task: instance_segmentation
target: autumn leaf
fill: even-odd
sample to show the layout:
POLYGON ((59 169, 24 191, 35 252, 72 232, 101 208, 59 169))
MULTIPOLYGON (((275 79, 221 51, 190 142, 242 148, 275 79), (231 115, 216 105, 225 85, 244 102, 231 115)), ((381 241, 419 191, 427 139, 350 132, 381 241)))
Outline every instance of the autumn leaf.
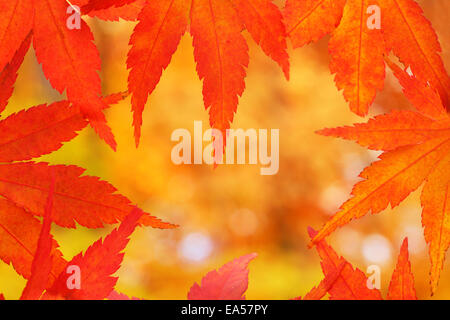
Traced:
MULTIPOLYGON (((363 272, 357 268, 353 268, 351 264, 347 262, 344 258, 338 256, 336 253, 325 241, 322 240, 316 243, 316 248, 321 260, 321 268, 326 278, 330 273, 334 274, 338 273, 339 274, 338 278, 334 281, 333 285, 329 288, 330 300, 377 300, 382 299, 381 295, 378 289, 369 289, 367 285, 367 278, 363 272), (342 263, 346 264, 343 268, 341 266, 342 263), (342 269, 339 273, 339 268, 342 268, 342 269)), ((311 238, 317 237, 317 232, 310 228, 309 227, 308 232, 311 238)))
POLYGON ((346 4, 344 8, 342 20, 338 27, 333 32, 329 45, 329 49, 331 56, 330 69, 333 74, 336 74, 335 81, 338 89, 343 89, 344 98, 349 102, 351 110, 358 115, 363 116, 367 114, 369 107, 373 102, 375 98, 377 90, 382 90, 385 76, 385 66, 383 56, 385 49, 381 30, 377 29, 369 29, 367 26, 367 18, 363 13, 366 9, 369 1, 353 0, 347 0, 346 4))
POLYGON ((387 299, 392 300, 417 300, 416 293, 414 286, 414 278, 411 269, 411 265, 409 260, 408 245, 408 240, 409 239, 405 238, 402 244, 399 255, 397 264, 392 276, 387 296, 387 299))
MULTIPOLYGON (((116 143, 111 130, 106 123, 106 119, 102 111, 106 106, 101 97, 101 83, 98 73, 101 63, 98 51, 93 42, 93 35, 87 25, 82 19, 80 29, 70 30, 67 26, 68 15, 67 10, 69 4, 64 0, 51 1, 47 0, 18 0, 16 1, 4 1, 0 6, 0 71, 9 65, 10 69, 5 89, 9 93, 4 96, 8 99, 12 85, 11 80, 16 80, 14 75, 23 60, 20 48, 29 34, 33 34, 33 45, 37 59, 42 66, 45 75, 49 80, 52 86, 60 92, 66 91, 69 100, 77 106, 88 119, 91 125, 102 139, 103 139, 115 150, 116 143), (13 56, 18 52, 17 58, 13 56)), ((2 92, 1 101, 5 100, 2 92)))
MULTIPOLYGON (((321 265, 325 278, 318 287, 318 289, 313 289, 305 298, 305 300, 309 294, 311 299, 321 299, 324 295, 324 289, 326 288, 330 294, 330 300, 377 300, 382 299, 380 291, 375 288, 368 288, 368 284, 369 280, 361 270, 352 267, 350 263, 343 258, 338 256, 336 252, 323 240, 316 244, 316 248, 321 258, 321 265), (324 288, 320 291, 322 284, 324 288)), ((412 273, 408 255, 408 240, 406 237, 402 244, 396 267, 392 275, 388 292, 387 299, 392 300, 417 300, 414 284, 414 278, 412 273)), ((316 236, 318 233, 309 227, 308 231, 311 238, 316 236)))
MULTIPOLYGON (((68 141, 75 137, 87 124, 79 109, 66 100, 49 105, 38 106, 11 115, 0 122, 1 135, 0 141, 0 165, 5 175, 1 180, 5 191, 0 199, 0 259, 13 266, 18 273, 30 281, 23 294, 23 299, 37 299, 42 291, 53 283, 67 263, 57 249, 59 245, 50 237, 49 230, 50 223, 48 218, 50 202, 52 206, 52 221, 60 225, 75 227, 75 220, 84 226, 101 227, 105 223, 115 223, 123 220, 132 207, 128 199, 118 194, 111 185, 94 177, 80 177, 84 170, 74 166, 49 166, 44 163, 7 163, 9 162, 25 160, 51 152, 60 148, 63 142, 68 141), (33 215, 44 215, 44 223, 41 229, 41 223, 33 215), (49 271, 48 282, 44 276, 49 271), (52 257, 50 266, 47 258, 52 257), (49 200, 49 193, 53 196, 49 200), (76 190, 77 184, 80 189, 76 190)), ((140 222, 141 224, 161 228, 170 228, 175 227, 145 213, 140 222)), ((104 98, 105 105, 116 103, 128 95, 119 93, 104 98)))
POLYGON ((287 34, 290 38, 295 49, 320 39, 327 34, 331 33, 339 23, 342 17, 344 6, 347 0, 310 0, 306 1, 298 0, 287 0, 285 5, 284 14, 286 24, 287 34))
MULTIPOLYGON (((79 131, 86 127, 88 123, 84 118, 79 109, 72 105, 67 101, 60 101, 47 106, 46 104, 41 105, 30 108, 11 115, 0 122, 0 130, 2 134, 0 137, 0 162, 7 162, 29 160, 57 150, 61 147, 63 143, 71 140, 78 135, 79 131)), ((103 98, 103 102, 108 106, 117 103, 127 95, 119 92, 103 98)))
POLYGON ((81 10, 84 14, 93 11, 101 10, 103 9, 116 8, 131 4, 137 0, 83 0, 81 1, 85 3, 84 4, 81 9, 81 10))
POLYGON ((191 33, 193 37, 194 53, 199 76, 203 81, 203 93, 205 106, 209 110, 211 126, 221 131, 225 136, 225 131, 229 126, 237 109, 238 97, 242 95, 245 87, 244 79, 246 75, 246 68, 249 62, 248 46, 241 32, 243 25, 234 9, 224 1, 195 0, 191 12, 191 33))
POLYGON ((422 192, 421 200, 423 209, 422 214, 422 223, 425 229, 424 231, 425 239, 429 246, 431 262, 431 279, 432 293, 434 293, 438 284, 440 273, 444 265, 445 255, 448 249, 450 242, 450 224, 449 220, 450 214, 450 159, 450 155, 448 154, 434 169, 427 179, 422 192))
POLYGON ((181 0, 159 0, 155 1, 147 2, 139 16, 139 22, 136 27, 130 40, 131 49, 128 55, 127 66, 131 69, 128 81, 129 85, 129 90, 132 95, 132 107, 134 115, 133 122, 135 130, 136 145, 138 144, 140 135, 140 129, 142 122, 142 113, 149 94, 153 91, 160 79, 162 72, 169 64, 172 56, 176 49, 179 42, 187 27, 190 2, 181 0))
POLYGON ((413 74, 423 82, 430 82, 431 86, 437 89, 441 97, 444 107, 450 108, 450 79, 446 71, 440 54, 442 50, 436 34, 429 21, 424 17, 423 12, 419 5, 413 0, 377 0, 382 12, 382 29, 387 49, 392 51, 406 67, 410 67, 413 74))
POLYGON ((106 106, 101 99, 101 85, 100 78, 97 73, 101 65, 99 54, 93 42, 93 36, 86 23, 81 19, 81 29, 69 30, 66 25, 68 17, 66 12, 68 7, 65 1, 34 0, 35 18, 33 30, 33 44, 38 61, 42 64, 43 71, 54 88, 61 92, 66 90, 69 100, 79 107, 99 136, 115 150, 116 143, 110 128, 106 125, 106 119, 102 111, 106 106), (53 63, 58 60, 58 64, 53 63))
POLYGON ((271 58, 278 63, 285 75, 286 79, 289 79, 289 58, 286 51, 287 45, 285 39, 285 27, 282 21, 282 14, 271 0, 230 0, 246 28, 257 44, 261 46, 262 50, 271 58))
POLYGON ((430 247, 432 293, 436 290, 446 251, 450 243, 449 207, 447 204, 449 199, 450 167, 450 119, 439 98, 438 92, 433 90, 427 83, 407 74, 389 61, 391 67, 404 88, 405 94, 417 108, 419 112, 407 111, 394 111, 388 114, 375 117, 364 124, 356 124, 355 126, 321 130, 320 134, 353 140, 371 149, 384 151, 379 160, 364 170, 360 175, 363 180, 355 185, 352 191, 352 197, 342 205, 339 211, 325 224, 313 241, 318 243, 337 228, 346 224, 355 218, 359 218, 370 212, 374 214, 381 212, 389 205, 394 208, 412 192, 424 184, 421 199, 423 209, 422 220, 425 230, 425 238, 430 247))
POLYGON ((329 48, 331 59, 330 68, 332 73, 336 74, 335 80, 338 88, 343 90, 345 99, 349 102, 351 110, 359 115, 366 115, 369 107, 373 102, 377 91, 383 87, 385 65, 382 56, 392 51, 406 67, 410 67, 414 75, 424 82, 429 82, 433 87, 438 89, 444 106, 449 107, 450 78, 446 72, 440 55, 441 49, 437 36, 429 21, 423 15, 422 10, 414 0, 356 0, 338 1, 316 0, 287 0, 284 13, 288 35, 296 48, 323 37, 326 34, 331 33, 329 48))
POLYGON ((10 62, 4 67, 0 74, 0 114, 3 112, 8 103, 8 101, 12 94, 13 93, 14 85, 18 75, 17 72, 24 59, 24 57, 30 46, 31 42, 31 33, 23 41, 21 45, 10 62))
POLYGON ((244 294, 248 286, 248 265, 257 255, 253 253, 236 259, 224 265, 218 270, 214 270, 205 275, 202 280, 200 286, 196 283, 192 286, 188 294, 188 300, 244 300, 245 298, 244 294))
POLYGON ((31 275, 21 295, 21 300, 35 300, 39 299, 44 291, 47 287, 48 280, 52 267, 52 255, 51 257, 52 246, 51 225, 52 221, 51 215, 53 203, 54 189, 55 177, 51 176, 52 182, 50 188, 44 215, 42 227, 38 242, 37 250, 36 250, 32 264, 31 275))
MULTIPOLYGON (((116 189, 108 183, 100 180, 95 177, 81 176, 85 170, 75 166, 50 166, 45 163, 26 162, 22 163, 6 163, 9 162, 27 160, 52 152, 60 148, 63 142, 73 139, 87 124, 78 108, 71 106, 68 101, 61 101, 48 106, 44 105, 36 106, 12 115, 0 122, 0 163, 0 185, 0 195, 10 200, 19 206, 37 215, 43 215, 45 211, 45 205, 50 184, 50 173, 54 172, 57 186, 55 190, 54 210, 52 218, 53 222, 61 226, 74 228, 77 222, 84 226, 94 228, 103 227, 104 223, 110 224, 120 222, 133 207, 128 199, 116 193, 116 189)), ((174 228, 172 224, 166 223, 146 213, 139 222, 144 225, 159 228, 174 228)), ((124 98, 127 94, 117 93, 104 98, 105 105, 116 103, 124 98)))
POLYGON ((91 11, 87 13, 88 16, 98 18, 102 20, 109 21, 118 21, 121 19, 128 21, 136 21, 138 18, 138 16, 144 6, 146 0, 138 0, 129 4, 118 7, 112 7, 104 9, 96 10, 91 11))
POLYGON ((10 63, 24 41, 31 32, 33 25, 33 14, 34 16, 32 5, 29 0, 18 0, 14 1, 1 1, 0 6, 0 70, 3 70, 8 63, 10 63))
POLYGON ((241 32, 245 27, 268 56, 278 62, 287 76, 289 67, 286 50, 285 31, 281 14, 276 6, 269 0, 196 0, 192 1, 176 0, 156 0, 147 2, 139 16, 138 22, 130 41, 131 48, 128 57, 127 64, 130 71, 128 85, 132 98, 133 123, 135 130, 135 141, 139 144, 142 113, 148 98, 158 84, 163 70, 168 66, 182 36, 190 25, 190 32, 193 38, 194 53, 198 75, 203 81, 203 92, 205 108, 209 110, 211 127, 224 131, 229 128, 238 104, 238 97, 242 95, 245 87, 244 81, 249 60, 247 44, 241 32))
MULTIPOLYGON (((327 274, 317 287, 315 287, 308 292, 304 297, 303 300, 318 300, 322 299, 327 293, 331 288, 339 277, 346 264, 345 262, 341 262, 341 264, 336 268, 327 273, 327 274)), ((299 297, 293 300, 301 300, 303 298, 299 297)))
MULTIPOLYGON (((52 218, 54 223, 64 227, 75 228, 77 223, 83 226, 91 228, 100 228, 107 224, 113 224, 123 220, 133 207, 127 198, 117 193, 115 188, 108 183, 92 176, 82 176, 84 169, 74 166, 55 165, 51 166, 45 163, 24 162, 26 163, 0 164, 0 195, 10 200, 19 206, 36 215, 43 216, 45 209, 45 204, 50 184, 50 172, 55 172, 55 188, 52 218)), ((146 213, 140 221, 141 224, 158 228, 172 228, 176 226, 164 222, 146 213)))
POLYGON ((130 297, 122 293, 116 292, 118 291, 113 290, 107 297, 108 300, 143 300, 135 297, 130 297))
MULTIPOLYGON (((0 198, 0 259, 7 264, 11 264, 17 273, 23 276, 24 278, 29 279, 32 273, 32 263, 38 246, 38 242, 42 228, 42 223, 31 214, 23 209, 15 205, 10 201, 0 198)), ((52 240, 52 247, 51 251, 52 261, 52 267, 49 277, 49 284, 52 284, 64 267, 66 262, 62 257, 61 253, 58 249, 58 245, 55 240, 52 240)))
POLYGON ((120 267, 124 255, 123 251, 129 242, 129 238, 136 228, 138 221, 144 213, 139 209, 135 208, 127 215, 118 228, 112 231, 104 240, 100 239, 88 248, 84 254, 80 253, 69 262, 66 266, 78 266, 80 271, 81 280, 80 278, 81 288, 72 290, 67 287, 67 278, 71 275, 66 272, 66 268, 61 273, 51 288, 47 290, 43 297, 44 299, 61 298, 71 300, 82 300, 104 299, 112 292, 117 281, 117 278, 112 276, 120 267))

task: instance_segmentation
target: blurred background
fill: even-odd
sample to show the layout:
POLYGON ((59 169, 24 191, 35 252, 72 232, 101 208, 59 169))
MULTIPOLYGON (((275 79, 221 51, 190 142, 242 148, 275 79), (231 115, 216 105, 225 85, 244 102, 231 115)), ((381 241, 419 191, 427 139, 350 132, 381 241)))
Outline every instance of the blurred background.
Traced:
MULTIPOLYGON (((140 147, 135 149, 129 98, 107 111, 107 118, 118 142, 116 154, 99 140, 90 127, 55 153, 38 159, 55 164, 73 164, 85 168, 87 173, 108 181, 141 208, 164 220, 181 225, 177 230, 138 228, 130 241, 119 276, 117 290, 129 295, 149 299, 185 299, 190 287, 206 273, 241 255, 254 252, 259 255, 250 265, 249 286, 246 296, 250 299, 286 299, 305 294, 323 278, 316 250, 307 248, 308 238, 306 228, 310 226, 319 229, 348 197, 360 171, 379 155, 350 142, 316 135, 315 130, 365 121, 351 113, 341 93, 336 88, 328 68, 329 60, 326 37, 317 43, 295 50, 289 49, 291 60, 291 80, 287 82, 278 66, 268 58, 245 31, 250 49, 250 63, 246 80, 246 90, 240 101, 232 128, 280 129, 280 169, 276 176, 260 176, 260 165, 222 165, 215 169, 207 165, 174 165, 170 158, 172 148, 176 143, 169 139, 174 129, 185 128, 192 132, 195 119, 203 121, 203 129, 208 128, 208 115, 204 108, 202 97, 202 85, 195 71, 191 36, 187 33, 146 106, 140 147)), ((381 291, 386 292, 403 237, 409 237, 411 259, 419 299, 430 298, 429 275, 430 263, 421 225, 419 189, 398 207, 354 221, 337 231, 328 239, 336 251, 364 272, 369 265, 377 264, 382 270, 381 291)), ((127 90, 126 56, 134 22, 104 22, 97 19, 85 18, 93 30, 102 60, 103 93, 107 94, 127 90)), ((64 99, 46 80, 31 49, 20 70, 14 94, 3 116, 39 104, 64 99)), ((446 66, 450 71, 450 2, 446 0, 418 1, 438 33, 446 66)), ((111 230, 112 226, 106 229, 94 230, 80 227, 70 230, 52 227, 65 258, 69 259, 111 230)), ((388 71, 385 88, 378 96, 370 114, 374 115, 394 109, 410 108, 392 74, 388 71)), ((0 284, 7 299, 17 299, 26 282, 10 266, 0 263, 0 284)), ((450 266, 447 258, 437 293, 433 298, 450 298, 450 266)))

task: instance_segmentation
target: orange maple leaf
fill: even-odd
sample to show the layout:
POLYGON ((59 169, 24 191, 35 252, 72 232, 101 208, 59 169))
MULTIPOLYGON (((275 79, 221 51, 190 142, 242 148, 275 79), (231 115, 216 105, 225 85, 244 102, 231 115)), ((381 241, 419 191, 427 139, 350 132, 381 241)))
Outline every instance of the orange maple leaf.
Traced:
POLYGON ((349 102, 351 110, 361 116, 366 115, 370 106, 374 101, 377 91, 383 88, 385 73, 384 55, 392 51, 406 67, 410 67, 413 73, 424 82, 429 81, 433 87, 437 88, 441 96, 444 106, 450 109, 450 79, 446 72, 440 55, 441 49, 437 36, 429 21, 425 18, 419 5, 413 0, 301 0, 287 0, 284 13, 288 35, 292 41, 294 47, 300 47, 310 42, 315 41, 331 32, 331 39, 329 43, 331 58, 330 68, 332 73, 336 74, 335 81, 338 88, 343 89, 345 99, 349 102), (380 26, 371 22, 371 18, 380 18, 380 26))
MULTIPOLYGON (((338 256, 336 252, 323 240, 316 243, 316 248, 321 260, 321 265, 323 273, 327 277, 330 273, 334 274, 339 273, 339 275, 328 291, 330 295, 330 300, 340 300, 344 299, 355 300, 377 300, 382 299, 381 294, 378 289, 369 289, 367 285, 367 278, 363 272, 357 268, 353 268, 351 264, 347 262, 344 258, 338 256), (344 267, 340 266, 344 263, 344 267), (341 268, 340 272, 337 271, 341 268)), ((309 227, 308 232, 311 238, 315 237, 317 233, 309 227)))
POLYGON ((449 190, 450 178, 450 118, 442 104, 438 92, 427 84, 401 70, 397 65, 387 61, 404 88, 405 94, 419 112, 407 111, 394 111, 388 114, 375 117, 364 124, 356 124, 355 126, 321 130, 320 134, 354 140, 360 144, 374 150, 383 150, 380 160, 365 169, 360 175, 364 180, 354 185, 351 198, 341 206, 340 210, 328 221, 313 240, 314 244, 323 239, 337 228, 348 223, 352 219, 361 217, 370 212, 375 215, 385 209, 389 204, 394 207, 404 200, 409 194, 424 184, 421 199, 423 209, 422 222, 425 229, 425 238, 430 247, 432 293, 436 290, 440 272, 450 241, 450 205, 450 194, 449 190))
POLYGON ((156 0, 147 2, 139 15, 138 22, 130 41, 131 48, 128 57, 127 64, 130 71, 128 85, 132 98, 133 123, 135 130, 136 146, 139 142, 142 119, 142 113, 148 98, 158 84, 163 70, 168 66, 182 36, 187 29, 190 21, 190 32, 193 38, 194 53, 199 77, 203 80, 203 92, 205 108, 209 109, 211 127, 224 131, 230 127, 237 107, 238 98, 243 93, 245 86, 244 80, 249 59, 247 43, 241 33, 245 27, 265 53, 280 64, 287 78, 289 67, 288 56, 286 52, 285 30, 279 10, 270 0, 156 0))
MULTIPOLYGON (((323 240, 317 243, 316 248, 320 256, 322 269, 325 276, 326 286, 327 290, 330 295, 330 300, 378 300, 382 299, 380 291, 376 288, 368 288, 368 279, 364 273, 357 268, 353 268, 351 264, 342 257, 339 257, 335 251, 323 240)), ((412 273, 408 255, 408 241, 406 237, 402 244, 396 267, 392 275, 387 296, 388 300, 417 300, 414 284, 414 278, 412 273)), ((317 232, 310 228, 307 230, 312 238, 316 236, 317 232)), ((311 297, 321 299, 324 295, 323 289, 318 291, 321 294, 311 297)))
POLYGON ((411 265, 409 260, 408 245, 408 238, 405 238, 402 244, 396 267, 392 275, 391 280, 388 291, 387 299, 392 300, 417 300, 414 282, 414 277, 411 270, 411 265))
POLYGON ((318 286, 311 289, 303 298, 300 296, 292 300, 319 300, 323 298, 328 292, 331 288, 335 282, 340 276, 342 271, 346 264, 346 262, 341 262, 338 267, 333 269, 325 275, 324 279, 320 282, 318 286))

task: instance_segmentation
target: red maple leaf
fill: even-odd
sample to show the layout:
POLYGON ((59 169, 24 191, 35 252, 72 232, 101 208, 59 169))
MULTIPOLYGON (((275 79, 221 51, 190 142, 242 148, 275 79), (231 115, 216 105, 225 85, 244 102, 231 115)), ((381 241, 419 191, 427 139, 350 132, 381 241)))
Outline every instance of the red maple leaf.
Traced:
POLYGON ((246 299, 244 295, 248 285, 248 265, 257 255, 253 253, 238 258, 224 265, 218 270, 214 270, 206 274, 203 278, 200 285, 196 283, 192 286, 188 294, 188 300, 241 300, 246 299))
POLYGON ((54 283, 52 287, 48 289, 43 298, 48 299, 90 300, 95 299, 105 299, 113 291, 118 278, 112 276, 120 267, 124 255, 122 252, 128 244, 130 235, 134 232, 139 220, 145 212, 135 208, 127 215, 118 228, 114 230, 104 239, 100 239, 88 248, 84 254, 80 253, 67 263, 67 266, 54 283), (80 274, 80 288, 74 289, 67 286, 68 277, 72 276, 66 272, 68 266, 78 266, 80 274))
POLYGON ((93 42, 93 35, 86 23, 80 19, 80 28, 71 30, 67 26, 69 4, 64 0, 17 0, 15 1, 1 1, 0 6, 0 68, 2 72, 0 79, 5 86, 0 93, 0 111, 4 108, 4 103, 10 96, 16 73, 28 48, 27 36, 32 35, 34 48, 38 62, 42 65, 45 76, 49 79, 51 85, 61 93, 65 90, 69 100, 81 110, 82 114, 88 118, 91 125, 102 139, 103 139, 115 150, 116 143, 111 130, 106 123, 106 119, 102 111, 108 106, 101 100, 101 83, 98 73, 101 63, 98 51, 93 42))
POLYGON ((55 179, 54 175, 52 174, 51 179, 52 179, 46 206, 41 232, 39 237, 38 244, 33 260, 31 270, 31 275, 21 295, 21 300, 35 300, 39 299, 46 288, 52 267, 52 243, 51 228, 52 218, 51 218, 53 202, 55 179))

